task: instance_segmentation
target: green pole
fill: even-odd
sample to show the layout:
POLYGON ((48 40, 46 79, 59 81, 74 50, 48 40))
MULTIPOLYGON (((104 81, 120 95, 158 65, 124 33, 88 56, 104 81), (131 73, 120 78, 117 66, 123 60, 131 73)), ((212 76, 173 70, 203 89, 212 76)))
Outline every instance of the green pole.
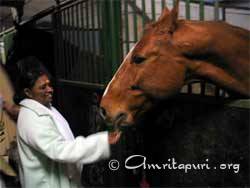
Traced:
POLYGON ((186 14, 186 19, 190 19, 190 0, 186 0, 185 4, 186 14))
POLYGON ((199 11, 200 15, 200 20, 204 20, 204 8, 205 10, 204 4, 204 0, 200 0, 200 7, 199 11))
POLYGON ((104 34, 103 35, 104 51, 105 77, 105 81, 109 81, 110 79, 117 69, 120 63, 121 59, 121 2, 116 0, 103 0, 104 5, 103 8, 103 30, 104 34))

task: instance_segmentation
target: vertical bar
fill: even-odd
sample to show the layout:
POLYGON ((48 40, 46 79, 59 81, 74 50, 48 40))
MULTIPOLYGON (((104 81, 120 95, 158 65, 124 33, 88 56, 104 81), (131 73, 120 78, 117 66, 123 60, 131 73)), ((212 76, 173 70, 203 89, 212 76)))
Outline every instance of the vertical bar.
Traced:
POLYGON ((71 17, 72 11, 70 7, 68 10, 68 44, 69 48, 68 55, 69 62, 68 60, 69 68, 69 79, 72 80, 72 15, 71 17))
POLYGON ((72 14, 71 12, 72 16, 72 79, 75 80, 76 78, 76 74, 78 70, 77 67, 77 62, 76 53, 77 49, 76 40, 76 27, 77 29, 76 22, 76 13, 75 8, 76 10, 76 5, 72 6, 72 14))
POLYGON ((93 69, 91 73, 93 74, 93 82, 96 83, 97 83, 99 79, 98 80, 97 67, 97 62, 96 55, 97 57, 96 50, 96 35, 95 18, 95 10, 94 5, 95 1, 93 0, 91 2, 91 11, 92 23, 91 28, 92 26, 92 44, 93 42, 92 46, 93 48, 92 55, 92 59, 93 69))
POLYGON ((60 62, 62 65, 62 73, 61 77, 65 79, 66 75, 66 65, 65 50, 66 52, 65 47, 65 37, 66 33, 65 29, 66 21, 65 16, 61 10, 59 11, 61 19, 61 20, 60 24, 61 23, 59 32, 61 33, 61 39, 59 39, 60 41, 60 45, 61 51, 59 55, 60 55, 61 59, 60 58, 60 62))
POLYGON ((121 62, 121 38, 122 40, 121 31, 121 2, 116 0, 113 0, 112 7, 113 7, 112 16, 114 19, 114 25, 115 27, 113 29, 114 40, 113 41, 113 61, 114 63, 112 68, 113 74, 115 73, 121 62))
POLYGON ((70 72, 69 76, 70 74, 70 80, 72 80, 73 68, 72 53, 72 37, 73 39, 72 35, 73 37, 72 32, 72 24, 73 20, 72 13, 73 12, 71 7, 70 6, 69 10, 68 14, 69 13, 68 17, 69 23, 69 41, 68 39, 69 45, 69 62, 68 62, 70 65, 70 69, 69 74, 70 72))
POLYGON ((222 7, 222 20, 225 21, 226 21, 226 8, 222 7))
POLYGON ((108 30, 107 26, 108 20, 107 12, 108 12, 107 8, 107 4, 106 0, 102 0, 104 1, 101 1, 102 7, 101 6, 102 13, 101 11, 102 19, 102 45, 104 57, 103 70, 104 80, 104 84, 106 84, 106 80, 108 80, 108 77, 110 70, 109 64, 110 58, 109 52, 110 53, 107 49, 111 48, 110 47, 110 44, 108 42, 108 30))
POLYGON ((54 46, 54 64, 56 80, 58 80, 58 78, 62 75, 61 70, 62 70, 60 66, 58 66, 59 62, 60 62, 60 58, 59 53, 60 55, 60 50, 58 49, 60 41, 59 32, 59 17, 58 12, 56 12, 52 14, 52 23, 54 30, 55 35, 54 36, 54 42, 53 40, 54 46), (56 68, 57 67, 59 68, 56 68))
POLYGON ((129 30, 129 24, 130 26, 129 21, 129 20, 128 16, 129 18, 128 6, 128 2, 129 1, 125 0, 125 38, 126 48, 126 52, 127 54, 130 48, 129 43, 130 43, 129 30))
POLYGON ((100 8, 101 5, 100 0, 97 0, 96 3, 97 9, 96 13, 97 11, 97 26, 98 30, 99 44, 98 49, 99 53, 98 54, 98 69, 99 79, 98 83, 101 84, 102 84, 103 78, 103 71, 102 67, 104 62, 103 61, 103 57, 102 59, 103 55, 102 40, 102 35, 101 37, 102 29, 100 15, 101 15, 100 8))
POLYGON ((200 5, 199 10, 200 20, 204 20, 204 7, 205 9, 204 4, 204 0, 200 0, 200 5))
MULTIPOLYGON (((142 11, 146 13, 144 14, 147 14, 146 9, 146 7, 145 0, 142 0, 142 11)), ((142 17, 143 21, 142 19, 143 23, 143 27, 145 27, 146 23, 145 17, 142 17)))
POLYGON ((86 45, 87 61, 87 67, 86 65, 87 72, 86 70, 87 76, 87 82, 91 82, 92 81, 90 72, 91 70, 90 71, 91 67, 91 57, 90 55, 91 51, 90 47, 91 49, 90 44, 90 34, 89 19, 90 18, 89 13, 89 1, 86 1, 86 45))
POLYGON ((190 0, 186 0, 185 5, 186 15, 186 19, 188 19, 189 21, 190 17, 190 0))
POLYGON ((152 20, 155 21, 156 20, 156 16, 155 13, 156 15, 155 10, 155 1, 153 0, 151 0, 151 8, 152 12, 151 10, 152 14, 152 20))
POLYGON ((69 54, 70 50, 70 28, 69 30, 70 26, 70 22, 69 9, 65 9, 65 14, 67 22, 66 29, 67 27, 66 32, 65 42, 66 46, 65 45, 66 49, 66 67, 67 75, 67 79, 70 79, 70 52, 69 54))
POLYGON ((102 25, 101 23, 102 28, 101 33, 101 46, 103 59, 102 68, 102 73, 103 77, 102 80, 102 84, 106 85, 106 80, 109 68, 108 70, 107 66, 108 67, 109 58, 108 58, 109 56, 107 52, 107 47, 109 47, 109 43, 108 45, 106 37, 108 37, 107 32, 106 26, 107 26, 106 22, 107 18, 106 9, 106 2, 102 0, 100 0, 100 13, 102 20, 101 18, 102 25))
POLYGON ((85 31, 85 18, 84 14, 86 7, 85 8, 83 1, 81 4, 81 39, 82 47, 81 56, 81 60, 80 62, 82 71, 81 80, 86 81, 87 74, 86 65, 86 49, 85 45, 86 47, 85 31))
POLYGON ((161 7, 162 11, 166 6, 166 4, 165 0, 161 0, 161 7))
POLYGON ((108 81, 116 70, 121 60, 121 2, 116 0, 105 0, 104 9, 104 15, 105 17, 103 26, 104 28, 105 36, 104 40, 105 48, 104 47, 105 53, 104 51, 105 57, 105 63, 106 65, 105 70, 107 73, 105 79, 108 81), (106 63, 109 63, 109 68, 106 63), (109 22, 109 25, 105 24, 109 22))
MULTIPOLYGON (((137 24, 137 14, 136 10, 134 10, 133 15, 133 20, 134 26, 133 24, 134 28, 134 41, 137 41, 138 39, 137 24)), ((136 0, 133 0, 133 2, 136 8, 136 0)))
POLYGON ((217 0, 215 0, 214 5, 214 18, 215 20, 219 20, 219 1, 217 0))
POLYGON ((77 72, 76 76, 77 80, 81 81, 80 80, 81 71, 80 66, 80 49, 81 51, 80 42, 80 20, 79 22, 80 17, 79 10, 80 4, 76 4, 76 29, 77 27, 76 33, 77 37, 76 35, 76 57, 77 68, 76 70, 77 72))
POLYGON ((65 44, 67 32, 66 34, 66 21, 65 10, 61 10, 62 20, 62 33, 63 51, 64 54, 62 54, 63 63, 64 67, 63 66, 64 71, 64 75, 63 77, 65 80, 67 76, 66 65, 67 63, 65 53, 66 55, 66 46, 65 44))

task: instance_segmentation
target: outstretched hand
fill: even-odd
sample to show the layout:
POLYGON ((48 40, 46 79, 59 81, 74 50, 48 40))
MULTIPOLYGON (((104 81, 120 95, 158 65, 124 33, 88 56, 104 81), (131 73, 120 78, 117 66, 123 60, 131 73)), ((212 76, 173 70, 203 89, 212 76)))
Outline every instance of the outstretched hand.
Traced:
POLYGON ((109 132, 108 135, 108 140, 109 144, 114 145, 112 144, 116 144, 119 140, 121 135, 121 131, 115 130, 117 131, 111 132, 109 132))

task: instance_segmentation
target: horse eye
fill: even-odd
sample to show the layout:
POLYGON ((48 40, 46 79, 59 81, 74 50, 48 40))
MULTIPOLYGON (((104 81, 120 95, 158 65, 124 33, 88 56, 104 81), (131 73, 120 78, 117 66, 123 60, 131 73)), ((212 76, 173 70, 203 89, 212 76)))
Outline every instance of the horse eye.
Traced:
POLYGON ((146 58, 141 56, 133 56, 132 60, 135 64, 139 64, 146 60, 146 58))

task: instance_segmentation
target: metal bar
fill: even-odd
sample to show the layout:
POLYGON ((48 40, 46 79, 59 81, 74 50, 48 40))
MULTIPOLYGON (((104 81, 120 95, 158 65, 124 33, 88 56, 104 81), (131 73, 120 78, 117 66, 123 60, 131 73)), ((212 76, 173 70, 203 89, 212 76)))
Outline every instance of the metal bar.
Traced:
POLYGON ((60 44, 61 50, 60 54, 57 55, 61 56, 60 61, 61 64, 62 62, 62 75, 61 75, 64 79, 66 76, 66 60, 65 56, 66 52, 65 45, 66 47, 65 42, 66 32, 65 28, 66 23, 65 12, 61 11, 59 12, 58 10, 57 14, 58 12, 61 16, 61 27, 59 31, 61 34, 61 39, 60 44))
POLYGON ((86 28, 85 30, 87 19, 86 21, 87 17, 85 15, 87 7, 86 2, 84 8, 82 11, 82 32, 83 52, 82 50, 83 58, 83 62, 82 60, 83 67, 83 71, 84 75, 83 76, 83 80, 86 81, 88 80, 88 68, 87 70, 88 57, 86 53, 87 53, 87 37, 86 28))
POLYGON ((60 77, 61 77, 62 73, 61 72, 63 69, 59 66, 60 58, 60 50, 57 48, 60 46, 59 43, 61 41, 59 35, 59 22, 57 21, 61 20, 60 21, 62 20, 60 19, 59 18, 58 13, 54 13, 52 16, 52 24, 54 29, 54 33, 55 33, 53 44, 54 42, 54 62, 55 70, 54 68, 56 75, 55 73, 56 79, 60 77), (58 67, 60 68, 57 68, 58 67))
MULTIPOLYGON (((141 16, 143 18, 144 18, 145 21, 148 22, 152 21, 152 18, 151 20, 145 11, 144 11, 139 7, 135 4, 134 4, 132 0, 126 0, 133 10, 137 12, 137 14, 141 16)), ((145 0, 143 0, 142 3, 143 4, 145 5, 145 0)))
POLYGON ((108 62, 109 58, 108 60, 107 50, 108 44, 106 43, 106 39, 105 37, 107 36, 106 27, 106 16, 105 18, 106 12, 105 8, 106 2, 104 1, 99 1, 100 3, 100 13, 102 26, 101 35, 101 47, 103 55, 102 70, 102 76, 103 74, 102 80, 102 84, 105 84, 106 82, 107 73, 106 69, 108 62))
MULTIPOLYGON (((142 13, 143 11, 146 15, 147 14, 146 11, 146 7, 145 0, 142 0, 142 13)), ((145 27, 146 23, 146 17, 143 16, 142 19, 143 23, 143 27, 145 27)))
POLYGON ((96 25, 95 18, 95 10, 96 10, 94 6, 95 6, 94 1, 95 0, 92 0, 91 3, 91 9, 92 25, 92 44, 93 42, 92 47, 93 47, 92 56, 93 62, 92 60, 93 67, 92 65, 93 69, 92 71, 93 75, 93 81, 94 83, 98 83, 99 80, 97 72, 97 60, 96 56, 97 58, 96 49, 96 30, 97 32, 95 25, 96 25))
POLYGON ((66 9, 65 11, 67 23, 66 28, 67 28, 66 31, 67 34, 65 38, 66 48, 66 55, 65 53, 66 59, 66 65, 67 79, 70 79, 70 52, 69 54, 70 50, 70 44, 69 46, 70 37, 70 28, 69 30, 70 26, 69 9, 66 9))
POLYGON ((90 0, 77 0, 73 1, 73 0, 70 1, 71 0, 67 1, 67 3, 59 5, 59 6, 61 9, 62 10, 68 9, 72 7, 81 3, 87 2, 90 0))
POLYGON ((223 7, 222 10, 222 20, 225 21, 226 21, 226 8, 223 7))
POLYGON ((59 79, 58 82, 60 84, 68 85, 72 86, 76 86, 85 88, 94 89, 103 89, 101 90, 105 89, 105 86, 102 84, 97 84, 88 82, 76 81, 72 81, 63 79, 59 79))
MULTIPOLYGON (((134 34, 134 40, 137 41, 138 39, 137 23, 137 13, 138 12, 134 11, 133 16, 133 20, 134 34)), ((133 0, 133 1, 136 7, 136 0, 133 0)))
POLYGON ((166 3, 165 0, 161 0, 161 6, 162 10, 166 7, 166 3))
POLYGON ((109 29, 106 23, 110 22, 109 21, 109 17, 108 14, 109 10, 108 3, 110 3, 106 0, 103 0, 102 3, 102 23, 103 28, 102 35, 102 41, 104 53, 104 83, 105 85, 107 80, 108 81, 110 77, 111 73, 111 68, 110 64, 111 60, 111 56, 110 53, 111 47, 109 39, 109 29))
POLYGON ((190 17, 190 0, 186 0, 185 3, 186 19, 188 19, 189 21, 190 17))
MULTIPOLYGON (((130 23, 129 25, 129 20, 128 15, 129 17, 128 9, 128 5, 129 5, 127 0, 125 0, 125 11, 124 9, 125 13, 125 40, 129 41, 129 37, 130 39, 129 34, 129 29, 130 23)), ((130 48, 129 43, 126 43, 126 52, 127 54, 130 48)))
POLYGON ((100 16, 101 15, 100 8, 101 5, 100 0, 97 0, 96 2, 97 10, 96 8, 97 16, 97 26, 98 30, 99 44, 98 51, 99 49, 98 60, 98 72, 97 70, 99 77, 98 83, 102 83, 103 78, 103 74, 101 73, 103 73, 102 69, 103 63, 102 55, 103 51, 102 46, 102 42, 101 38, 102 28, 100 16))
POLYGON ((70 33, 70 38, 71 36, 69 43, 70 41, 70 57, 71 73, 71 79, 74 79, 74 63, 75 65, 74 58, 74 11, 73 7, 70 7, 71 13, 71 18, 70 33))
POLYGON ((87 58, 86 65, 87 81, 90 82, 92 81, 90 72, 91 66, 90 48, 90 34, 89 19, 90 18, 89 13, 89 1, 87 1, 86 4, 86 46, 87 58))
POLYGON ((75 6, 74 6, 70 9, 72 9, 72 25, 71 29, 72 35, 72 43, 71 47, 72 63, 72 79, 75 80, 76 80, 76 73, 78 70, 76 66, 77 66, 76 57, 76 48, 77 50, 76 41, 76 22, 75 24, 76 19, 75 10, 75 6))
POLYGON ((214 18, 215 20, 219 20, 219 1, 217 0, 215 0, 214 5, 214 18))
POLYGON ((63 66, 64 71, 63 69, 63 76, 61 77, 65 78, 66 76, 66 70, 65 72, 66 68, 66 63, 65 52, 66 54, 65 44, 66 32, 65 28, 66 22, 65 15, 65 11, 61 11, 62 23, 61 34, 62 32, 62 50, 63 54, 61 54, 62 58, 63 66))
POLYGON ((82 71, 80 67, 80 53, 81 49, 80 36, 80 15, 79 10, 80 4, 77 4, 76 7, 76 29, 77 27, 76 32, 76 44, 77 48, 75 49, 77 49, 76 56, 77 67, 76 72, 77 70, 76 79, 79 80, 80 80, 81 71, 82 71))
POLYGON ((155 9, 155 1, 153 0, 151 0, 151 8, 152 16, 152 20, 155 21, 156 20, 155 9))
POLYGON ((204 20, 204 8, 205 10, 204 4, 204 0, 200 0, 200 5, 199 10, 200 20, 204 20))
POLYGON ((113 60, 112 73, 114 74, 119 66, 121 61, 121 38, 122 40, 121 33, 121 2, 116 0, 113 0, 112 7, 113 8, 112 12, 112 16, 114 19, 114 25, 115 27, 113 29, 113 51, 112 49, 113 55, 113 60))

